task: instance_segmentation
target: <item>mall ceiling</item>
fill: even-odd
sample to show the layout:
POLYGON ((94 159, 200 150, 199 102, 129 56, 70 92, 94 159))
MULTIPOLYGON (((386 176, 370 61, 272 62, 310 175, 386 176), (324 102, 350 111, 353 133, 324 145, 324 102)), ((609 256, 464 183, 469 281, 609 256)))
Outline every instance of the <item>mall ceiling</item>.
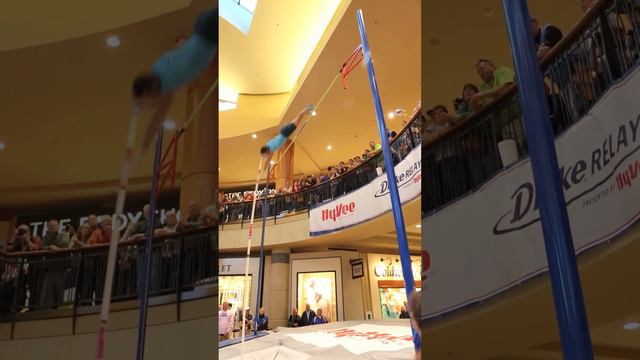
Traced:
MULTIPOLYGON (((57 42, 108 31, 188 7, 192 4, 191 0, 138 0, 134 1, 124 0, 96 1, 74 0, 60 0, 56 1, 39 1, 36 6, 33 1, 3 1, 0 13, 0 51, 19 49, 57 42)), ((193 1, 196 6, 198 1, 193 1)))
MULTIPOLYGON (((292 94, 271 95, 273 100, 258 96, 240 97, 237 111, 222 112, 220 120, 221 137, 220 146, 220 181, 223 186, 235 185, 255 181, 259 147, 278 132, 279 126, 272 126, 264 130, 236 129, 235 133, 245 133, 239 136, 225 137, 232 132, 224 129, 228 121, 239 127, 246 124, 258 123, 264 112, 270 114, 275 110, 261 106, 281 107, 282 111, 277 118, 279 123, 291 120, 299 110, 308 104, 317 102, 328 88, 343 63, 360 42, 355 13, 357 9, 363 9, 371 49, 375 63, 377 79, 385 113, 397 108, 411 112, 420 99, 420 0, 394 1, 394 11, 389 11, 389 2, 378 0, 374 1, 354 0, 342 1, 334 18, 311 58, 292 94), (250 137, 255 132, 258 139, 250 137)), ((359 66, 348 76, 349 89, 344 91, 339 80, 329 90, 315 117, 296 140, 294 170, 295 174, 317 173, 338 162, 361 154, 370 140, 378 138, 372 99, 365 68, 359 66), (327 150, 328 145, 332 145, 332 150, 327 150)), ((401 129, 403 118, 396 118, 387 122, 388 127, 395 130, 401 129)), ((281 57, 277 50, 260 55, 266 57, 281 57)), ((280 20, 288 20, 275 17, 270 26, 275 28, 280 20)), ((260 17, 260 7, 262 3, 258 2, 256 17, 260 17)), ((304 17, 308 14, 303 11, 295 15, 304 17)), ((308 21, 314 22, 312 15, 308 21)), ((221 44, 227 41, 222 37, 221 44)))
MULTIPOLYGON (((25 206, 97 196, 107 196, 114 192, 120 169, 130 107, 129 89, 132 76, 149 67, 158 56, 171 47, 176 35, 190 33, 195 16, 211 3, 204 0, 195 0, 187 7, 135 23, 135 14, 120 18, 117 12, 104 12, 118 20, 93 27, 77 25, 77 32, 63 32, 51 37, 42 35, 8 37, 2 46, 7 50, 0 52, 0 67, 13 70, 5 73, 0 94, 4 99, 0 112, 3 124, 0 139, 7 146, 0 154, 0 167, 4 170, 0 180, 0 209, 9 210, 25 206), (122 44, 117 48, 106 47, 105 40, 110 35, 118 35, 122 44), (110 30, 100 30, 130 23, 110 30)), ((385 110, 399 108, 412 110, 420 97, 419 0, 400 1, 391 13, 383 1, 340 1, 336 12, 289 95, 247 95, 250 107, 260 114, 262 109, 277 108, 275 124, 292 118, 299 109, 318 100, 342 64, 359 42, 354 11, 363 7, 385 110)), ((349 90, 343 90, 338 82, 328 93, 315 118, 297 140, 294 173, 314 173, 339 161, 362 153, 368 141, 377 137, 371 96, 364 68, 357 68, 349 77, 349 90), (332 145, 333 151, 326 150, 327 145, 332 145)), ((228 137, 220 142, 220 179, 223 187, 251 182, 254 178, 259 147, 279 130, 278 124, 256 132, 257 140, 251 138, 256 120, 257 116, 242 116, 241 120, 231 117, 243 135, 228 137)), ((148 187, 152 155, 148 153, 143 162, 133 170, 134 191, 148 187)), ((184 120, 184 93, 179 93, 169 116, 179 124, 184 120)), ((258 2, 256 17, 274 12, 278 2, 258 2)), ((315 14, 302 12, 299 7, 290 7, 297 14, 287 13, 289 17, 302 16, 311 24, 315 14)), ((264 42, 287 41, 287 34, 272 32, 271 38, 265 37, 264 42)), ((259 34, 274 24, 257 19, 254 30, 259 34)), ((12 17, 26 17, 24 9, 16 5, 12 17)), ((402 120, 397 118, 387 124, 392 129, 400 129, 402 120)), ((169 10, 155 7, 148 15, 169 10)), ((283 56, 274 51, 259 56, 283 56)), ((241 95, 239 107, 244 107, 241 95)))
MULTIPOLYGON (((131 80, 136 74, 149 68, 158 56, 174 46, 174 40, 178 34, 190 34, 197 13, 210 6, 210 0, 193 0, 189 6, 173 11, 168 10, 179 6, 180 1, 159 2, 165 5, 149 6, 147 14, 165 13, 159 16, 113 29, 86 34, 101 28, 77 25, 77 33, 68 32, 49 37, 34 35, 28 38, 17 29, 3 38, 1 46, 8 47, 21 41, 37 45, 0 52, 0 68, 4 69, 0 94, 3 104, 0 108, 0 139, 7 147, 0 152, 0 207, 9 210, 25 206, 114 194, 121 167, 131 106, 130 93, 131 80), (117 34, 122 46, 115 48, 106 46, 106 37, 117 34)), ((146 157, 132 172, 132 190, 147 188, 152 158, 149 152, 146 157)), ((107 27, 139 19, 143 9, 136 4, 131 9, 138 17, 108 12, 103 13, 114 18, 112 23, 102 21, 100 26, 107 27)), ((179 124, 184 121, 185 97, 183 92, 177 94, 176 101, 169 116, 179 124)), ((15 1, 10 9, 13 14, 2 11, 2 17, 26 17, 29 13, 15 1)), ((54 34, 57 28, 53 18, 42 22, 54 34)), ((117 1, 112 4, 128 12, 123 1, 117 1)), ((82 5, 75 13, 88 13, 82 5)), ((41 26, 26 21, 27 27, 41 26)), ((143 120, 138 128, 146 126, 143 120)))

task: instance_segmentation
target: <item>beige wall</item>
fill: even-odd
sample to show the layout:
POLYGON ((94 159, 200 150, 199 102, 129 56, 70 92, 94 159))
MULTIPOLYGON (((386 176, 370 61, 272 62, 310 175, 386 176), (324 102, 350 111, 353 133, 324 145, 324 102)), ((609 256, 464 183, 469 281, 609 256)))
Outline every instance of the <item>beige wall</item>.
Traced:
MULTIPOLYGON (((182 303, 182 322, 176 322, 176 305, 172 304, 150 308, 145 349, 145 359, 217 359, 217 316, 216 297, 182 303)), ((83 360, 95 358, 98 318, 97 314, 78 317, 76 335, 71 335, 72 323, 71 318, 28 321, 16 322, 15 340, 8 340, 11 326, 8 322, 0 324, 0 359, 46 360, 83 360)), ((134 309, 112 313, 106 338, 106 359, 120 360, 135 359, 138 311, 134 309)))
MULTIPOLYGON (((309 239, 309 222, 307 212, 301 214, 280 219, 279 218, 275 226, 272 219, 267 221, 266 225, 268 228, 265 234, 265 245, 270 246, 279 245, 309 239)), ((221 227, 219 233, 219 250, 232 249, 243 249, 246 253, 248 234, 248 224, 245 224, 243 229, 239 224, 232 224, 221 227)), ((262 231, 262 222, 255 219, 253 230, 253 238, 252 247, 259 248, 262 231)))

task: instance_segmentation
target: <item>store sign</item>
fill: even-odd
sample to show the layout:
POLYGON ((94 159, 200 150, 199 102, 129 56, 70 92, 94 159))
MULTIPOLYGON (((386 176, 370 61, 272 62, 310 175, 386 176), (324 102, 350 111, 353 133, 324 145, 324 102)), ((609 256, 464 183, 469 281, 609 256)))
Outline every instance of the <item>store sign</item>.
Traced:
MULTIPOLYGON (((315 236, 340 230, 374 218, 390 210, 391 206, 387 176, 383 174, 368 184, 346 195, 316 207, 310 210, 310 236, 315 236)), ((395 166, 396 180, 402 204, 419 196, 421 192, 421 148, 416 148, 411 151, 404 160, 395 166)))
MULTIPOLYGON (((222 275, 232 274, 236 275, 245 273, 246 262, 246 258, 219 258, 218 263, 219 273, 222 275)), ((250 258, 249 265, 249 272, 250 274, 256 271, 258 267, 259 263, 259 258, 250 258)))
MULTIPOLYGON (((59 229, 63 232, 66 225, 72 225, 77 231, 82 224, 88 220, 89 213, 77 213, 75 214, 38 215, 30 216, 18 216, 17 224, 25 224, 29 226, 32 234, 43 236, 46 232, 47 228, 47 224, 50 219, 57 219, 59 222, 59 229)), ((135 223, 142 218, 143 214, 141 210, 126 209, 118 218, 119 230, 124 231, 130 223, 135 223)), ((166 212, 171 211, 176 213, 178 220, 180 219, 180 211, 175 208, 162 208, 155 211, 160 222, 164 223, 166 212)), ((105 213, 97 215, 98 222, 100 222, 102 217, 105 213)), ((115 220, 116 214, 108 214, 115 220)))
MULTIPOLYGON (((547 270, 547 261, 534 182, 530 163, 528 159, 499 174, 477 191, 425 219, 422 226, 430 235, 423 243, 423 249, 427 250, 430 267, 424 290, 428 292, 423 298, 423 313, 428 316, 436 316, 494 295, 547 270)), ((640 214, 640 106, 636 96, 640 91, 640 70, 636 69, 632 74, 605 94, 588 115, 555 141, 560 169, 558 173, 564 190, 575 249, 578 253, 613 238, 638 221, 640 214)))
MULTIPOLYGON (((395 265, 391 265, 379 264, 374 269, 374 273, 377 278, 394 278, 402 280, 403 276, 402 268, 400 264, 395 265)), ((412 264, 412 270, 413 276, 415 280, 419 280, 421 276, 421 272, 419 264, 416 265, 414 261, 412 264)))

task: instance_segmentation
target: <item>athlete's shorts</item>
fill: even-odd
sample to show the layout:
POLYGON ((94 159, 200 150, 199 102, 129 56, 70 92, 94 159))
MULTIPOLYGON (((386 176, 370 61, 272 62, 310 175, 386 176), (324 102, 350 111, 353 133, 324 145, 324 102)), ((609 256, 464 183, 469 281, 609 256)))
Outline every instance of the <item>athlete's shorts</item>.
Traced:
POLYGON ((292 123, 290 123, 281 128, 280 133, 282 135, 288 138, 295 130, 296 129, 296 125, 292 123))
POLYGON ((218 13, 217 9, 211 9, 205 11, 199 15, 194 26, 194 31, 214 45, 217 45, 218 37, 218 13))

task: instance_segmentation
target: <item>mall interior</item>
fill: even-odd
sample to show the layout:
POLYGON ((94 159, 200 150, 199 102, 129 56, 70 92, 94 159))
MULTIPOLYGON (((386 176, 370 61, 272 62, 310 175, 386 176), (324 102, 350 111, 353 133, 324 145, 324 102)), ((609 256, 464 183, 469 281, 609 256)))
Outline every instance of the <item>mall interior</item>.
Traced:
MULTIPOLYGON (((521 90, 502 1, 384 0, 219 0, 219 49, 204 72, 173 94, 173 102, 160 130, 161 148, 147 150, 131 169, 123 212, 118 216, 116 199, 131 122, 131 80, 192 33, 195 19, 212 4, 210 0, 114 1, 89 4, 78 1, 46 4, 35 13, 29 3, 16 2, 0 13, 0 22, 10 30, 0 40, 0 68, 4 69, 0 114, 0 306, 0 359, 94 359, 104 340, 105 359, 147 359, 261 359, 273 347, 284 358, 415 359, 405 277, 409 271, 421 296, 422 359, 548 360, 569 358, 559 328, 557 290, 552 281, 539 208, 544 207, 531 168, 528 116, 521 111, 521 90), (356 14, 362 9, 385 119, 377 119, 356 14), (379 341, 361 335, 341 336, 335 346, 322 344, 335 329, 366 329, 369 323, 404 335, 379 341), (301 126, 269 159, 260 155, 262 147, 310 104, 301 126), (259 322, 248 321, 246 346, 254 355, 239 355, 243 345, 242 308, 247 308, 255 321, 261 308, 269 318, 261 337, 250 337, 259 322), (392 209, 382 144, 388 141, 402 209, 392 209), (291 329, 292 308, 301 315, 307 304, 329 323, 291 329), (410 270, 402 267, 401 244, 406 234, 410 270), (219 329, 229 306, 236 319, 224 332, 219 329), (108 320, 104 339, 99 331, 107 298, 108 320), (120 241, 110 254, 108 244, 114 231, 120 241), (145 280, 145 260, 152 268, 145 280), (139 303, 147 292, 148 307, 139 303)), ((599 0, 571 2, 528 1, 546 96, 576 256, 593 357, 601 360, 640 359, 640 268, 638 160, 640 111, 633 86, 640 86, 640 6, 634 0, 599 0)), ((140 119, 134 141, 141 144, 149 120, 146 113, 140 119)))

